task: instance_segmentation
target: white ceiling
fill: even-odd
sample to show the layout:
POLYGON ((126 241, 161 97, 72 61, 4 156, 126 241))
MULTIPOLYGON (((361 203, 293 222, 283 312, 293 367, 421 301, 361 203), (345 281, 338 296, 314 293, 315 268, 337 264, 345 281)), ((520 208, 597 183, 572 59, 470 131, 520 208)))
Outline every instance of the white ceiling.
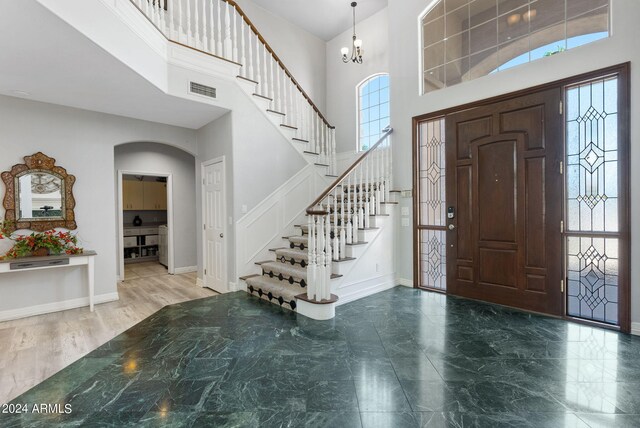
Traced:
MULTIPOLYGON (((253 2, 277 15, 326 41, 330 40, 352 27, 352 9, 350 5, 352 0, 253 0, 253 2)), ((357 22, 364 20, 387 6, 388 0, 357 0, 356 15, 357 22)))
POLYGON ((154 86, 33 0, 0 0, 0 90, 1 94, 145 120, 196 129, 200 128, 227 111, 218 107, 167 95, 154 86), (25 96, 13 91, 24 91, 31 95, 25 96))

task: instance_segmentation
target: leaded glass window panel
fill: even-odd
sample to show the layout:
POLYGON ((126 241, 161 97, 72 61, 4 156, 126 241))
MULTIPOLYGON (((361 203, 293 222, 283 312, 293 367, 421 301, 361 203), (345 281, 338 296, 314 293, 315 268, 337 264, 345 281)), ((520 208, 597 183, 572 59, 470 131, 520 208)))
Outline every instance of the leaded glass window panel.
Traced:
POLYGON ((446 194, 445 135, 445 121, 443 117, 438 119, 421 122, 418 129, 419 137, 418 141, 419 195, 419 217, 420 265, 420 286, 442 290, 446 289, 446 194))
POLYGON ((615 238, 573 237, 569 236, 567 240, 567 290, 568 302, 567 313, 572 316, 603 322, 616 325, 618 321, 618 285, 619 271, 618 256, 619 240, 615 238))
POLYGON ((619 325, 620 229, 620 203, 619 174, 620 170, 619 111, 619 79, 618 74, 567 87, 565 92, 566 110, 565 115, 566 143, 566 227, 567 315, 615 325, 619 325))
POLYGON ((566 93, 567 105, 567 139, 567 226, 569 231, 618 232, 618 123, 617 100, 617 76, 569 88, 566 93))

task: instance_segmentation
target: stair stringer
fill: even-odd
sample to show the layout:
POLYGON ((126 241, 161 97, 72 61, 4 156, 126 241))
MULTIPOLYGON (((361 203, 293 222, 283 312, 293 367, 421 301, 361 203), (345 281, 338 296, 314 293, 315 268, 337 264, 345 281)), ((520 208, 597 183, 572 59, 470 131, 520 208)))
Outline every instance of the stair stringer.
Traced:
MULTIPOLYGON (((295 135, 294 131, 289 128, 281 126, 285 124, 286 114, 280 114, 268 111, 271 106, 271 101, 254 95, 255 93, 260 92, 260 83, 239 78, 238 83, 242 90, 252 101, 266 116, 267 118, 284 138, 294 147, 309 164, 316 164, 317 162, 330 163, 327 159, 323 159, 319 156, 308 153, 310 143, 294 140, 295 135)), ((326 174, 330 172, 327 168, 318 166, 319 169, 326 174)))
MULTIPOLYGON (((336 294, 339 298, 337 305, 342 305, 397 286, 394 275, 396 270, 394 253, 396 213, 397 205, 385 205, 388 216, 375 216, 375 226, 380 229, 359 232, 365 232, 366 245, 364 249, 359 249, 355 260, 341 263, 346 263, 350 265, 340 267, 339 273, 344 275, 332 282, 332 293, 336 294)), ((335 261, 333 272, 337 273, 335 261)))

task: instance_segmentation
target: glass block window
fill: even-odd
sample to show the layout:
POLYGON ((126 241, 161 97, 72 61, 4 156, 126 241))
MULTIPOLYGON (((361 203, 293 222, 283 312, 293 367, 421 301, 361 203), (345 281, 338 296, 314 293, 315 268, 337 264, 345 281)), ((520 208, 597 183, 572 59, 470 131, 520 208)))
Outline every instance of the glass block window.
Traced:
POLYGON ((565 93, 566 105, 566 246, 567 268, 567 315, 617 325, 618 313, 619 247, 620 243, 619 212, 619 152, 618 75, 594 80, 567 88, 565 93))
POLYGON ((610 32, 610 0, 432 0, 421 18, 422 36, 422 71, 423 93, 425 93, 506 69, 608 37, 610 32))
POLYGON ((446 290, 446 195, 445 134, 445 121, 443 117, 438 119, 421 122, 418 129, 419 137, 418 157, 419 177, 418 189, 419 199, 419 210, 420 270, 420 286, 440 290, 446 290))
POLYGON ((390 125, 389 89, 389 76, 386 74, 378 74, 368 78, 359 85, 357 89, 358 97, 358 144, 357 151, 366 151, 380 139, 383 133, 382 130, 390 125))

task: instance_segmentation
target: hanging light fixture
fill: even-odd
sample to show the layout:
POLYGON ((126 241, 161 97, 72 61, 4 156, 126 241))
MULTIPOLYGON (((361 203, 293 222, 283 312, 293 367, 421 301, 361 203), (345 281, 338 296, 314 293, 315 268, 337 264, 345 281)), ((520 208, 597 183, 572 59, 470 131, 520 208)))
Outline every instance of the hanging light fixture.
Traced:
POLYGON ((342 59, 345 64, 351 61, 355 63, 362 64, 363 62, 362 54, 363 54, 362 44, 362 40, 358 39, 356 35, 356 31, 355 26, 356 22, 355 13, 355 9, 357 5, 357 2, 352 2, 351 6, 353 9, 353 29, 352 46, 351 57, 349 58, 349 47, 344 47, 341 49, 342 59))

